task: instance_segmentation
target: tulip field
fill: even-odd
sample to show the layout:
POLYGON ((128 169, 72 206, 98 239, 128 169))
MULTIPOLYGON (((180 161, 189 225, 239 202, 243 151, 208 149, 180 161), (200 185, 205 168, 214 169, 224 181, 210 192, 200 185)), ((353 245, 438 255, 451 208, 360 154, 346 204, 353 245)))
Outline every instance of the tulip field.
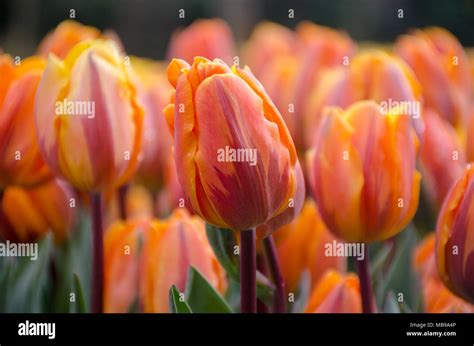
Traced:
MULTIPOLYGON (((422 25, 399 33, 389 42, 355 39, 350 31, 317 23, 284 8, 292 25, 264 19, 256 22, 245 36, 236 37, 233 23, 217 16, 198 17, 174 28, 161 58, 131 53, 119 32, 97 27, 81 17, 81 12, 67 12, 40 37, 28 57, 17 53, 12 45, 0 45, 0 312, 51 313, 474 313, 474 50, 442 25, 422 25)), ((186 6, 171 15, 186 19, 186 6)), ((393 18, 402 19, 399 8, 393 18)))

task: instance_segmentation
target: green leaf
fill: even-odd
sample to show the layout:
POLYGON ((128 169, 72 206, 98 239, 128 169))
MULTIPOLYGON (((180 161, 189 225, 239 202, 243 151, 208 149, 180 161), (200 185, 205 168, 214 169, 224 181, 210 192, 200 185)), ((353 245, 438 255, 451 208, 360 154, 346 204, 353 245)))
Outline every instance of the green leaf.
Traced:
POLYGON ((383 307, 383 311, 381 312, 388 313, 400 313, 400 307, 393 291, 390 291, 387 295, 383 307))
POLYGON ((230 307, 220 295, 204 277, 193 267, 191 267, 188 274, 186 290, 186 299, 192 311, 199 313, 231 313, 232 311, 230 307))
POLYGON ((206 222, 206 234, 214 253, 224 269, 233 280, 240 281, 239 264, 239 257, 233 254, 235 245, 237 245, 234 233, 232 230, 217 227, 206 222))
POLYGON ((80 281, 79 277, 74 273, 73 276, 73 284, 74 290, 76 297, 76 303, 77 305, 76 312, 81 313, 86 313, 87 311, 87 305, 85 301, 82 287, 80 281))
POLYGON ((276 289, 274 284, 264 275, 260 272, 258 270, 256 274, 257 298, 259 299, 263 302, 268 305, 271 305, 273 302, 274 293, 275 289, 276 289))
POLYGON ((179 290, 177 289, 175 285, 172 285, 172 286, 169 291, 169 307, 171 312, 176 313, 192 313, 191 309, 186 301, 187 300, 182 301, 179 290))

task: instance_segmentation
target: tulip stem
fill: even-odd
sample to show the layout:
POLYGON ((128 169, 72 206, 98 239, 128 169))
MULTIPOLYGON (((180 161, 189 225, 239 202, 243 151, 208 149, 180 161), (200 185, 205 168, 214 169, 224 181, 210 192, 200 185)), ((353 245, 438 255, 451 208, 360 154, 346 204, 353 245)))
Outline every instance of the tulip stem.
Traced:
POLYGON ((274 300, 274 313, 284 313, 286 309, 285 296, 285 283, 282 275, 279 261, 275 244, 272 234, 268 236, 268 237, 264 239, 264 247, 270 270, 276 289, 274 300))
POLYGON ((240 261, 240 280, 241 286, 240 290, 241 296, 241 313, 256 313, 256 239, 256 233, 255 229, 240 231, 241 240, 240 261))
POLYGON ((120 217, 122 220, 126 220, 127 218, 126 198, 127 196, 129 184, 125 184, 121 186, 120 186, 118 190, 118 200, 120 217))
MULTIPOLYGON (((257 254, 257 271, 258 271, 264 275, 267 275, 267 265, 266 261, 265 256, 261 255, 262 254, 257 254)), ((268 308, 264 302, 260 299, 257 298, 257 313, 269 313, 268 308)))
POLYGON ((93 248, 92 258, 93 262, 92 273, 93 274, 92 281, 92 313, 103 313, 103 282, 104 268, 103 245, 103 231, 102 208, 102 201, 99 193, 95 193, 91 195, 92 205, 92 213, 93 239, 92 250, 93 248))
POLYGON ((372 283, 369 266, 369 260, 368 251, 366 245, 366 254, 362 260, 356 260, 356 265, 360 283, 360 287, 362 304, 362 311, 365 313, 374 313, 373 301, 374 297, 373 299, 372 283))

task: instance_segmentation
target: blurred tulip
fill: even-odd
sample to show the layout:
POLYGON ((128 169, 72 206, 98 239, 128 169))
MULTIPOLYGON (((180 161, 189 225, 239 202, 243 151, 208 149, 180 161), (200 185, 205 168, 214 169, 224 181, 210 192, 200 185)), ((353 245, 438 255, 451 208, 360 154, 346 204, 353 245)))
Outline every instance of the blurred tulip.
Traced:
POLYGON ((140 165, 136 175, 137 180, 155 193, 165 186, 165 176, 167 161, 173 160, 172 151, 172 139, 164 117, 162 111, 169 101, 172 89, 166 77, 166 72, 163 66, 156 62, 138 58, 132 58, 130 63, 140 79, 138 90, 140 101, 144 108, 144 125, 140 165))
POLYGON ((474 306, 464 301, 453 294, 448 290, 440 280, 436 267, 435 252, 435 234, 431 233, 419 244, 415 250, 413 259, 415 271, 421 279, 420 281, 422 289, 424 304, 424 311, 430 313, 442 313, 465 312, 474 312, 474 306))
POLYGON ((448 288, 455 294, 474 304, 474 224, 473 220, 474 214, 474 166, 468 165, 463 176, 455 183, 446 197, 438 217, 436 240, 436 255, 438 270, 441 279, 448 288))
POLYGON ((390 107, 405 106, 414 120, 414 126, 418 133, 422 132, 420 111, 421 113, 421 94, 420 87, 409 67, 401 60, 382 51, 369 51, 355 56, 347 68, 341 68, 325 71, 321 76, 320 81, 315 87, 309 97, 303 118, 305 132, 304 136, 307 146, 314 145, 318 140, 317 136, 323 113, 324 107, 329 106, 335 106, 346 108, 356 101, 365 100, 372 100, 378 103, 388 111, 390 107))
POLYGON ((341 274, 335 271, 330 270, 323 276, 317 285, 313 290, 310 298, 308 304, 305 309, 305 313, 362 313, 359 282, 357 276, 351 273, 347 274, 341 274))
POLYGON ((7 187, 3 194, 2 205, 2 210, 3 222, 0 222, 0 237, 11 241, 20 242, 30 242, 38 240, 49 231, 52 231, 56 242, 61 242, 67 237, 72 228, 75 217, 76 198, 72 190, 65 182, 55 179, 36 187, 28 189, 14 186, 7 187))
POLYGON ((143 254, 141 266, 140 295, 142 299, 144 312, 168 312, 168 293, 171 285, 175 285, 182 292, 184 291, 188 272, 191 266, 195 267, 220 293, 225 291, 227 284, 224 271, 217 260, 210 246, 206 236, 204 223, 199 217, 190 217, 185 210, 176 210, 168 220, 154 223, 146 233, 143 248, 143 254))
POLYGON ((143 110, 138 102, 137 92, 131 81, 131 77, 123 58, 112 42, 99 40, 80 43, 70 52, 64 61, 58 60, 54 55, 50 57, 38 89, 36 100, 36 124, 41 150, 47 162, 55 173, 63 177, 79 190, 91 192, 99 191, 107 187, 120 186, 130 179, 136 168, 142 139, 143 110))
POLYGON ((149 230, 150 226, 150 222, 140 221, 130 221, 124 222, 120 221, 109 226, 106 232, 104 242, 104 312, 115 313, 124 313, 128 312, 139 297, 139 274, 140 252, 140 242, 144 235, 144 232, 149 230))
POLYGON ((304 135, 306 130, 303 126, 303 119, 309 99, 310 94, 315 87, 324 69, 344 65, 347 59, 347 63, 354 53, 356 48, 349 36, 342 32, 308 22, 302 22, 297 26, 296 31, 301 46, 298 70, 293 91, 292 102, 294 105, 294 112, 295 122, 298 126, 297 131, 292 133, 297 148, 301 150, 304 146, 304 135))
POLYGON ((45 61, 38 57, 33 57, 25 59, 16 65, 11 57, 6 55, 0 55, 0 150, 2 157, 0 161, 0 190, 9 185, 19 185, 30 187, 40 184, 51 178, 52 174, 42 158, 37 140, 37 135, 35 127, 34 110, 35 93, 44 68, 45 61))
POLYGON ((466 147, 466 151, 467 161, 470 162, 474 162, 474 102, 473 105, 471 113, 470 120, 468 121, 466 147))
POLYGON ((337 239, 328 231, 318 212, 314 201, 308 199, 305 203, 301 212, 290 224, 284 226, 275 233, 276 241, 278 245, 278 253, 287 290, 287 292, 294 292, 304 272, 309 270, 311 283, 311 288, 314 288, 319 280, 327 270, 332 269, 343 273, 346 269, 347 257, 329 257, 325 256, 325 246, 337 239))
POLYGON ((459 128, 468 118, 473 85, 469 62, 467 57, 461 45, 453 35, 444 29, 434 27, 423 30, 415 30, 412 34, 402 36, 396 43, 395 52, 405 60, 412 68, 423 89, 423 95, 426 107, 435 109, 440 115, 454 126, 459 128))
POLYGON ((228 64, 232 63, 235 52, 235 44, 232 32, 227 23, 219 19, 201 19, 195 21, 188 27, 180 31, 175 32, 171 37, 167 55, 169 60, 176 58, 184 60, 191 63, 196 56, 201 56, 211 60, 218 58, 224 61, 228 64))
POLYGON ((396 114, 382 114, 380 107, 374 101, 362 101, 356 103, 345 111, 335 108, 330 108, 322 124, 318 144, 308 156, 309 178, 321 217, 332 233, 348 242, 372 242, 387 239, 397 234, 409 223, 414 215, 418 205, 420 182, 420 176, 415 167, 418 142, 408 116, 396 114))
MULTIPOLYGON (((284 26, 276 23, 268 22, 263 22, 256 25, 249 39, 244 46, 243 53, 245 64, 249 66, 256 77, 263 79, 264 74, 270 76, 269 70, 273 70, 275 60, 282 58, 294 57, 297 49, 298 43, 296 34, 284 26)), ((268 91, 268 84, 262 83, 268 91)), ((284 69, 283 65, 278 68, 284 69)))
POLYGON ((442 118, 433 109, 428 109, 423 112, 424 128, 425 126, 420 152, 420 161, 423 178, 423 182, 432 203, 437 211, 440 208, 448 191, 463 173, 466 162, 464 151, 455 131, 451 124, 442 118))
POLYGON ((164 112, 174 138, 175 158, 177 173, 184 192, 195 212, 214 225, 235 230, 247 230, 263 224, 284 212, 289 206, 290 199, 294 198, 297 190, 297 156, 292 140, 281 116, 259 83, 249 70, 234 66, 232 69, 219 60, 210 61, 204 58, 196 58, 192 66, 181 60, 173 60, 168 67, 168 79, 176 90, 172 103, 165 108, 164 112))
POLYGON ((39 55, 47 58, 49 54, 54 54, 60 59, 64 59, 75 45, 84 41, 96 39, 100 37, 100 31, 94 27, 86 26, 72 20, 65 20, 58 25, 55 29, 46 35, 39 45, 38 50, 39 55))

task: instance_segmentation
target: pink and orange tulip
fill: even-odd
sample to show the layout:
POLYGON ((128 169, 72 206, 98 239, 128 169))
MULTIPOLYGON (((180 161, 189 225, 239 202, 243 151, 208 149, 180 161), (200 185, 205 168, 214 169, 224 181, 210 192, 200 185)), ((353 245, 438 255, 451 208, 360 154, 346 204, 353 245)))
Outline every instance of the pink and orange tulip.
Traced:
POLYGON ((106 187, 120 186, 129 180, 137 167, 142 137, 143 113, 132 78, 123 58, 119 53, 115 45, 110 41, 97 40, 84 42, 76 45, 63 61, 51 55, 38 88, 36 99, 36 127, 42 154, 53 171, 67 180, 77 189, 83 191, 99 191, 106 187))
POLYGON ((296 150, 287 128, 280 114, 260 84, 248 69, 241 69, 236 66, 230 68, 220 60, 211 61, 198 57, 191 66, 181 60, 173 60, 168 67, 168 79, 176 90, 171 103, 163 110, 174 138, 175 161, 179 180, 193 210, 209 222, 217 226, 237 230, 247 230, 263 224, 277 217, 288 209, 290 201, 295 198, 298 182, 296 150), (240 153, 239 160, 236 153, 240 153))
POLYGON ((423 89, 423 95, 425 103, 425 107, 434 109, 445 119, 457 128, 464 125, 469 115, 470 105, 473 89, 473 82, 468 58, 457 38, 444 29, 435 27, 422 30, 416 30, 412 34, 403 36, 397 41, 395 48, 396 53, 404 59, 413 70, 423 89))
POLYGON ((38 57, 27 58, 16 65, 11 57, 6 55, 0 55, 0 150, 2 158, 0 162, 0 190, 9 185, 17 185, 29 187, 40 184, 51 178, 52 174, 41 155, 35 127, 34 108, 35 94, 46 62, 38 57))
POLYGON ((305 313, 362 313, 359 280, 356 275, 351 273, 347 274, 341 274, 333 270, 330 270, 323 276, 317 285, 313 290, 308 303, 305 309, 305 313))
POLYGON ((167 56, 171 59, 176 58, 184 60, 191 64, 195 56, 202 56, 208 59, 212 60, 217 58, 222 60, 229 64, 232 63, 235 52, 235 44, 232 32, 225 21, 218 19, 202 19, 194 22, 188 27, 180 31, 175 32, 171 38, 167 56))
POLYGON ((444 284, 455 294, 474 304, 474 224, 473 220, 474 214, 474 167, 469 165, 462 176, 451 189, 447 196, 439 213, 436 232, 436 257, 439 275, 444 284))
POLYGON ((397 234, 410 222, 418 206, 420 183, 420 174, 415 168, 418 140, 407 115, 383 114, 379 106, 374 101, 362 101, 354 104, 345 111, 337 108, 330 108, 322 124, 318 145, 308 154, 308 176, 321 217, 329 229, 338 237, 349 242, 371 242, 387 239, 397 234))

